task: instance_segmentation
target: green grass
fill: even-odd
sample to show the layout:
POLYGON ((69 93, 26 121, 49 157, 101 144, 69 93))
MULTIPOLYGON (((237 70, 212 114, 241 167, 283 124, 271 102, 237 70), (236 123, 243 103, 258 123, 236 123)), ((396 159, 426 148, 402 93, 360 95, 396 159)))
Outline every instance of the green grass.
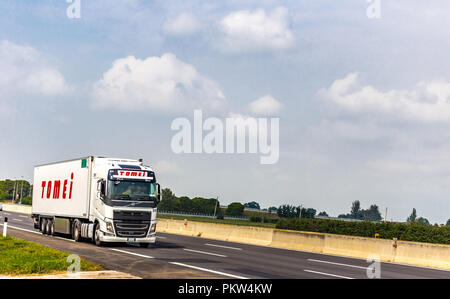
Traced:
MULTIPOLYGON (((71 263, 66 263, 67 257, 71 254, 60 251, 38 244, 29 241, 17 239, 9 236, 5 238, 0 235, 0 275, 24 275, 47 274, 52 274, 66 272, 71 263)), ((103 269, 100 266, 82 259, 81 260, 81 271, 98 271, 103 269)))
POLYGON ((187 219, 188 221, 207 222, 209 223, 226 224, 245 226, 260 227, 271 228, 275 228, 277 224, 273 223, 270 223, 252 222, 244 220, 226 219, 222 219, 224 220, 203 217, 187 216, 178 215, 158 214, 157 217, 161 219, 166 219, 183 220, 187 219))

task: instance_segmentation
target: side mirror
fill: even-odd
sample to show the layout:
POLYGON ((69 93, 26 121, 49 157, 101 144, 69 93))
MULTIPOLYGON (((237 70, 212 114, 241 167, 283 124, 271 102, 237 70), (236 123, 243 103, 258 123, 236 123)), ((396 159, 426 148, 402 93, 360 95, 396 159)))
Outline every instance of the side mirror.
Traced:
POLYGON ((159 204, 159 203, 162 199, 161 187, 159 183, 156 184, 157 192, 157 204, 159 204))
POLYGON ((100 198, 104 198, 105 197, 105 193, 106 193, 105 191, 106 187, 105 180, 102 179, 97 182, 97 190, 100 195, 100 198))

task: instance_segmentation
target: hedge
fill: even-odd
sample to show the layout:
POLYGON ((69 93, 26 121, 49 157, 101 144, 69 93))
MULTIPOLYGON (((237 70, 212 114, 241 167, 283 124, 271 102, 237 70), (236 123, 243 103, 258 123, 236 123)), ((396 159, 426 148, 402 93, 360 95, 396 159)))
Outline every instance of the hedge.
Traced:
POLYGON ((444 244, 450 244, 450 227, 439 227, 416 224, 409 224, 386 222, 379 222, 379 223, 364 221, 366 222, 354 222, 323 219, 317 219, 295 218, 293 219, 280 219, 277 223, 276 228, 283 229, 303 231, 346 235, 366 237, 375 237, 375 234, 379 234, 379 238, 388 239, 398 238, 397 240, 444 244))

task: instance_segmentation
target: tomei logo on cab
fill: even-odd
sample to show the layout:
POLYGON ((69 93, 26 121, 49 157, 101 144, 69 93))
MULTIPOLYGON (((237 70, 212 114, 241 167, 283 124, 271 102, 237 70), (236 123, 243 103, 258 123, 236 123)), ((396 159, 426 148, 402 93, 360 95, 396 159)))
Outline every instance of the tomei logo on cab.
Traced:
POLYGON ((74 175, 75 174, 71 173, 70 178, 70 185, 68 179, 65 179, 61 184, 61 180, 47 181, 42 181, 41 185, 42 189, 42 193, 41 198, 45 198, 50 199, 60 199, 61 196, 63 200, 64 199, 71 199, 73 186, 74 175))
POLYGON ((148 176, 147 172, 143 171, 120 171, 122 170, 118 171, 118 177, 146 177, 148 176))

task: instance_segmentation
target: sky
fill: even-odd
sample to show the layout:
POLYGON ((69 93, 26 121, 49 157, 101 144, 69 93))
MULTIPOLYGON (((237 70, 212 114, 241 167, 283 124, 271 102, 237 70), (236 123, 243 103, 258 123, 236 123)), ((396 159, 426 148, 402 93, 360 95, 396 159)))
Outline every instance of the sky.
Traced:
POLYGON ((445 16, 450 6, 448 1, 375 0, 311 1, 252 0, 204 1, 82 0, 69 3, 63 0, 5 0, 0 2, 0 151, 1 161, 0 178, 24 178, 32 181, 34 165, 92 155, 141 158, 154 169, 162 186, 171 188, 177 195, 219 197, 221 204, 256 201, 264 208, 286 204, 314 208, 334 216, 349 212, 353 200, 359 200, 364 209, 375 203, 389 220, 405 221, 413 209, 432 223, 445 223, 450 217, 450 61, 450 20, 445 16), (172 120, 181 117, 192 119, 197 108, 207 116, 223 119, 232 116, 279 118, 280 154, 277 164, 262 165, 256 154, 177 154, 172 151, 171 140, 175 133, 171 128, 172 120), (81 5, 70 13, 66 9, 77 2, 81 5))

